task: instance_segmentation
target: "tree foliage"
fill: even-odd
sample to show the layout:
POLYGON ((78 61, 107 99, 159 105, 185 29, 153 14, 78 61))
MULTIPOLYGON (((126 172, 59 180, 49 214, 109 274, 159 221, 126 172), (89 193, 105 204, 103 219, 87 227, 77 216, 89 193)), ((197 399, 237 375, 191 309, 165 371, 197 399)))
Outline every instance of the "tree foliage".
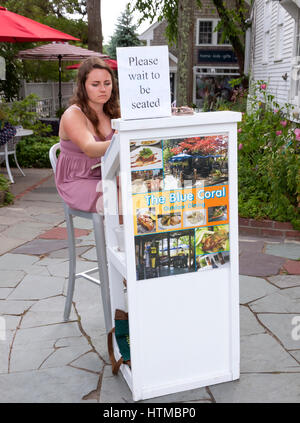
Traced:
POLYGON ((160 22, 165 19, 168 24, 166 30, 166 34, 168 39, 170 43, 177 43, 178 35, 177 27, 178 13, 178 0, 133 0, 132 10, 136 10, 141 13, 141 17, 139 23, 143 22, 145 20, 149 19, 151 23, 156 19, 160 22))
POLYGON ((111 38, 108 46, 107 47, 107 53, 111 58, 116 59, 116 47, 124 47, 137 46, 141 44, 140 40, 139 40, 136 32, 137 26, 132 23, 132 19, 133 19, 129 4, 127 6, 118 19, 115 31, 111 38))
MULTIPOLYGON (((187 53, 187 49, 189 45, 186 41, 188 37, 187 30, 190 35, 193 31, 194 19, 189 21, 187 17, 191 12, 191 8, 194 7, 202 8, 201 0, 135 0, 131 2, 132 4, 132 9, 137 10, 141 13, 140 23, 148 18, 152 24, 155 18, 159 21, 166 20, 167 22, 166 35, 169 43, 177 45, 178 51, 178 79, 180 80, 177 87, 177 105, 183 104, 185 99, 181 94, 185 86, 185 92, 190 92, 190 81, 192 69, 191 50, 187 53)), ((220 18, 216 30, 221 30, 223 39, 227 38, 230 42, 236 55, 242 80, 246 80, 244 73, 244 40, 245 32, 249 24, 246 23, 247 9, 245 0, 235 0, 235 7, 229 6, 222 0, 212 0, 220 18)), ((188 102, 191 100, 187 98, 188 102)))
POLYGON ((44 20, 47 16, 52 15, 56 16, 57 18, 64 17, 68 14, 72 14, 74 13, 78 14, 82 17, 86 15, 86 0, 26 0, 24 3, 24 0, 6 0, 5 7, 10 11, 30 18, 38 21, 45 24, 44 20))
MULTIPOLYGON (((220 17, 220 21, 216 29, 223 31, 223 39, 228 38, 233 46, 234 50, 239 49, 244 49, 243 40, 245 32, 249 25, 246 20, 247 12, 247 8, 245 0, 235 0, 235 7, 230 7, 222 0, 211 0, 216 9, 220 17)), ((130 3, 133 3, 132 8, 137 10, 141 13, 140 22, 149 19, 151 23, 156 19, 159 21, 166 20, 168 24, 166 30, 166 34, 170 43, 178 43, 178 8, 180 0, 134 0, 130 3)), ((202 8, 202 4, 201 0, 191 0, 189 2, 195 1, 195 5, 201 9, 202 8)))

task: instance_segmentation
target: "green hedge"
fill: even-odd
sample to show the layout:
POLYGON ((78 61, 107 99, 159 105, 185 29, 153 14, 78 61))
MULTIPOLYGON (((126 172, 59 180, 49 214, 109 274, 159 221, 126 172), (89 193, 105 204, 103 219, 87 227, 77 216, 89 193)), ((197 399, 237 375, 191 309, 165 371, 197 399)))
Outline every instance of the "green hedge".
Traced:
POLYGON ((1 197, 0 207, 13 203, 14 197, 12 193, 10 191, 10 182, 4 175, 0 174, 0 192, 4 192, 4 196, 3 200, 1 197))
MULTIPOLYGON (((60 141, 57 136, 46 137, 36 136, 31 136, 19 142, 17 146, 17 155, 18 161, 21 167, 28 168, 51 168, 51 164, 49 158, 49 151, 52 145, 60 141)), ((12 159, 12 163, 14 166, 13 157, 12 159)))

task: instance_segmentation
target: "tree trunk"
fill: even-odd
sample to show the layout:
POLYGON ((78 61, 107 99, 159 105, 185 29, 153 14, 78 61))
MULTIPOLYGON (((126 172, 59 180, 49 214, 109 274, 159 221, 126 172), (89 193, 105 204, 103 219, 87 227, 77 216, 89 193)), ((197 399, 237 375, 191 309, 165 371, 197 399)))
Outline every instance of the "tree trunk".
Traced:
POLYGON ((185 105, 192 105, 193 78, 193 55, 194 33, 194 12, 195 4, 194 0, 178 0, 178 40, 177 44, 178 48, 177 87, 176 105, 179 107, 185 105))
POLYGON ((103 44, 102 30, 101 13, 101 0, 87 0, 87 4, 88 26, 88 49, 99 52, 102 52, 103 44))
MULTIPOLYGON (((243 41, 241 40, 239 36, 233 34, 228 36, 228 38, 232 46, 238 62, 239 70, 241 76, 244 76, 244 63, 245 49, 243 41)), ((231 20, 230 15, 230 10, 226 9, 223 0, 213 0, 213 2, 216 8, 220 18, 230 27, 231 20)))

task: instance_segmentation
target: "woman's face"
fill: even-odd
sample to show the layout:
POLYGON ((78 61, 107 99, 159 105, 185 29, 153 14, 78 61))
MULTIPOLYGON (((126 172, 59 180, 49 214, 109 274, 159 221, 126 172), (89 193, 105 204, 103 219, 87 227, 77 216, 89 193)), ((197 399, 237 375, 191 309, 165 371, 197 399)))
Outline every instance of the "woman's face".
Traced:
POLYGON ((110 99, 112 91, 112 79, 110 74, 107 70, 103 69, 93 69, 88 75, 85 84, 85 86, 89 101, 95 105, 104 104, 110 99))

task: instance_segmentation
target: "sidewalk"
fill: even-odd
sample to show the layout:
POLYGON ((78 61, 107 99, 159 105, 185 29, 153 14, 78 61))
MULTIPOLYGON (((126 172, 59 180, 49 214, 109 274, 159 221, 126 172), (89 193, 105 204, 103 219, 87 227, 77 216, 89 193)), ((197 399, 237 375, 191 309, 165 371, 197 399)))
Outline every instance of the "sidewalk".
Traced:
MULTIPOLYGON (((25 169, 26 177, 20 176, 14 168, 13 173, 16 182, 12 189, 17 196, 14 206, 0 208, 0 314, 6 321, 6 340, 0 340, 0 403, 133 403, 130 390, 121 375, 113 377, 106 349, 106 339, 99 287, 82 280, 77 280, 70 322, 63 322, 63 314, 68 272, 68 254, 63 209, 54 184, 52 169, 25 169)), ((144 401, 150 403, 183 403, 300 402, 300 242, 285 242, 270 238, 240 237, 240 316, 241 338, 241 375, 238 381, 224 383, 144 401)), ((76 217, 75 222, 77 243, 78 271, 90 268, 96 260, 95 245, 90 222, 76 217)))

